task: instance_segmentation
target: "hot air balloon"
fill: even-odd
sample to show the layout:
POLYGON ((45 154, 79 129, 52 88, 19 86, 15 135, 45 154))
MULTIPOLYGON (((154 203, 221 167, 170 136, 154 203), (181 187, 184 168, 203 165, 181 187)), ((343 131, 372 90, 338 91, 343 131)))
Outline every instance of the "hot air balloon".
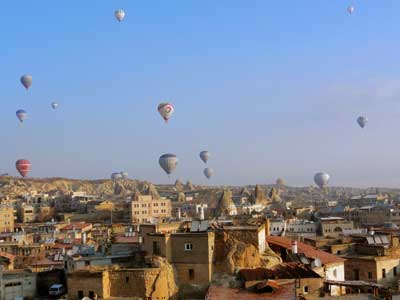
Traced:
POLYGON ((22 177, 26 177, 31 168, 31 163, 26 159, 18 159, 16 163, 16 168, 22 177))
POLYGON ((355 7, 351 5, 349 7, 348 5, 347 12, 351 15, 354 11, 355 7))
POLYGON ((20 122, 22 123, 27 117, 27 112, 25 110, 21 109, 20 109, 16 111, 16 115, 20 122))
POLYGON ((314 181, 319 188, 322 189, 329 183, 330 175, 324 172, 318 172, 320 173, 316 173, 314 177, 314 181))
POLYGON ((364 116, 361 116, 357 118, 357 122, 361 128, 364 128, 368 121, 368 118, 364 116))
POLYGON ((122 177, 121 173, 117 172, 113 173, 112 173, 110 177, 111 177, 112 180, 117 180, 122 178, 122 177))
POLYGON ((208 163, 207 162, 209 159, 211 155, 209 151, 201 151, 199 155, 201 159, 204 163, 208 163))
POLYGON ((123 179, 127 179, 128 177, 128 173, 126 172, 122 172, 120 173, 123 179))
POLYGON ((52 101, 51 106, 53 109, 57 109, 59 105, 57 102, 53 102, 52 101))
POLYGON ((33 76, 25 74, 27 75, 25 75, 21 76, 20 80, 23 86, 28 90, 32 84, 32 77, 33 76))
POLYGON ((178 163, 178 158, 173 154, 165 154, 159 157, 159 163, 162 169, 168 174, 170 174, 175 170, 178 163))
POLYGON ((285 184, 285 182, 283 178, 278 178, 276 181, 276 185, 280 187, 284 186, 285 184))
POLYGON ((172 104, 168 103, 160 103, 158 106, 158 111, 166 123, 170 119, 174 111, 174 108, 172 104))
POLYGON ((121 9, 119 9, 115 11, 114 14, 116 19, 120 22, 125 18, 125 11, 121 9))
POLYGON ((205 176, 209 179, 213 176, 214 172, 215 171, 211 168, 205 168, 203 172, 205 176))

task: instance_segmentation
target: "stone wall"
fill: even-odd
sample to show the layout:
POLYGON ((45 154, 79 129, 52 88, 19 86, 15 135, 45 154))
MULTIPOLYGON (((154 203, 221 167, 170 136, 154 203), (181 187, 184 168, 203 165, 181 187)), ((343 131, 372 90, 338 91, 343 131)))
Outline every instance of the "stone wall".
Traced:
POLYGON ((178 290, 176 283, 173 267, 167 263, 165 259, 155 257, 152 263, 157 267, 152 268, 136 269, 131 269, 95 271, 78 271, 68 275, 68 300, 80 300, 77 295, 88 296, 91 291, 104 299, 126 297, 130 298, 137 297, 144 299, 162 299, 166 300, 171 299, 177 294, 178 290), (78 292, 83 291, 83 295, 78 292))
POLYGON ((108 295, 104 285, 103 284, 103 271, 78 271, 68 275, 67 283, 68 291, 68 300, 81 300, 79 291, 83 292, 83 296, 89 296, 89 292, 93 292, 102 298, 108 298, 108 295))

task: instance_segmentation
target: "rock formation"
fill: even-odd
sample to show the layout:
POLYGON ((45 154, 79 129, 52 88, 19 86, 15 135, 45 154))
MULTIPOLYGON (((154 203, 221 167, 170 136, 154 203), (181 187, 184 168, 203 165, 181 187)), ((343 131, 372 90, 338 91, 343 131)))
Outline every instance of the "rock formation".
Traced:
POLYGON ((254 204, 258 204, 265 205, 269 203, 268 199, 267 199, 264 191, 260 185, 256 185, 254 192, 251 197, 251 202, 254 204))
POLYGON ((153 287, 153 291, 151 294, 151 299, 168 299, 172 297, 178 293, 178 288, 177 284, 176 273, 172 265, 168 263, 167 259, 160 257, 152 257, 152 266, 155 267, 160 268, 160 271, 154 283, 153 287), (163 298, 167 295, 164 294, 167 293, 168 298, 163 298))
POLYGON ((183 192, 179 192, 178 194, 177 201, 180 202, 184 202, 186 201, 186 197, 184 193, 183 192))
POLYGON ((236 207, 232 199, 232 192, 227 189, 222 192, 222 193, 217 203, 215 214, 218 217, 224 217, 228 216, 235 215, 237 214, 236 207))
POLYGON ((268 195, 269 199, 271 199, 272 202, 281 202, 280 193, 278 189, 277 191, 277 189, 273 187, 270 191, 268 195))
POLYGON ((159 199, 160 197, 160 196, 155 186, 151 183, 148 183, 144 185, 142 192, 143 195, 148 195, 152 196, 153 199, 159 199))
POLYGON ((183 191, 184 187, 183 183, 179 180, 176 180, 174 186, 176 190, 176 191, 181 192, 179 191, 183 191))
POLYGON ((219 232, 218 242, 215 247, 216 272, 225 272, 229 274, 233 274, 238 270, 244 268, 252 268, 261 267, 270 268, 282 262, 281 258, 268 247, 264 254, 260 254, 258 248, 254 245, 237 239, 224 232, 219 232))
POLYGON ((190 191, 193 191, 194 190, 194 186, 192 182, 189 180, 188 180, 186 184, 186 189, 190 191))

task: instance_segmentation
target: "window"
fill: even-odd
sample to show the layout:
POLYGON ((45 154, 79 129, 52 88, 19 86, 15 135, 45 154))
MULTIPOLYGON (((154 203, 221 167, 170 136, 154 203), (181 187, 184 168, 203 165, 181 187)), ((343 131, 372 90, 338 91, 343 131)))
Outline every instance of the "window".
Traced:
POLYGON ((125 280, 127 284, 129 281, 129 277, 126 277, 125 280))
POLYGON ((79 290, 78 293, 78 298, 81 299, 84 297, 84 294, 82 290, 79 290))
POLYGON ((334 269, 333 274, 334 277, 337 278, 337 269, 334 269))
POLYGON ((192 243, 185 243, 185 251, 192 251, 193 247, 192 243))
POLYGON ((382 270, 382 278, 386 278, 386 270, 384 267, 382 270))
POLYGON ((190 269, 188 270, 189 274, 189 279, 192 280, 193 280, 195 276, 194 269, 190 269))
MULTIPOLYGON (((341 251, 339 250, 337 250, 337 255, 340 255, 341 253, 341 251)), ((336 270, 335 269, 335 271, 336 271, 336 270)))
POLYGON ((368 272, 368 279, 372 279, 372 272, 368 272))
POLYGON ((89 291, 89 297, 90 299, 94 299, 94 297, 95 293, 93 291, 89 291))
POLYGON ((160 255, 161 253, 161 247, 159 242, 157 241, 153 241, 153 255, 160 255))
POLYGON ((309 292, 309 288, 307 285, 303 287, 304 294, 308 294, 309 292))
POLYGON ((354 280, 359 280, 359 269, 354 269, 354 280))
POLYGON ((393 275, 396 276, 397 276, 397 269, 396 265, 393 269, 393 275))

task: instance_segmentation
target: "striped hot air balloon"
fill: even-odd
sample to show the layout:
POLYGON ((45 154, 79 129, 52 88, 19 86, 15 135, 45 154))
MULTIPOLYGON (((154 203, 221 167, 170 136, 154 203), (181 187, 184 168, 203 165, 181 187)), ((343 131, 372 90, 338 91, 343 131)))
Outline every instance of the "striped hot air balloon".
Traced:
POLYGON ((22 177, 26 177, 29 172, 31 168, 31 164, 29 160, 25 159, 18 159, 16 163, 16 168, 22 177))
POLYGON ((165 154, 159 157, 159 163, 161 167, 168 175, 172 173, 176 168, 178 163, 178 159, 176 155, 174 154, 165 154))

